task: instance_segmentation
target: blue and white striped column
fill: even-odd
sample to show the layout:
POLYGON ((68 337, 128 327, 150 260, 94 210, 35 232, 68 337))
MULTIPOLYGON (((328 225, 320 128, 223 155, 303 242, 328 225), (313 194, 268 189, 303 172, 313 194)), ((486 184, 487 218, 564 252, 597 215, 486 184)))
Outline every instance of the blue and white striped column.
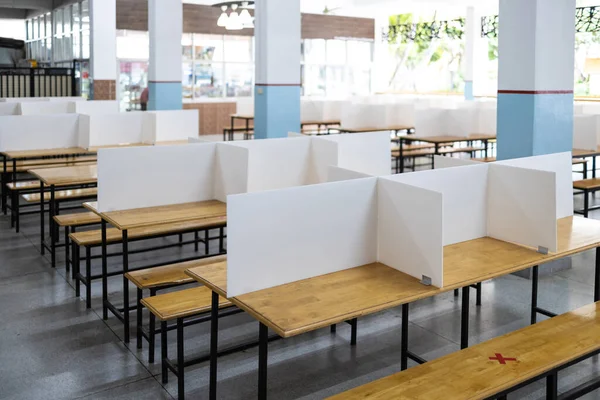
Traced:
POLYGON ((475 60, 475 43, 477 39, 477 35, 480 35, 481 27, 481 19, 477 20, 474 7, 471 6, 467 8, 467 13, 465 21, 465 48, 464 71, 464 94, 465 100, 474 100, 473 87, 473 76, 475 60))
POLYGON ((148 19, 150 50, 150 58, 148 76, 149 99, 148 110, 173 110, 182 109, 182 54, 181 47, 183 20, 182 3, 171 0, 148 0, 148 19))
POLYGON ((255 4, 255 39, 256 45, 255 60, 255 73, 254 126, 256 139, 287 137, 288 132, 300 132, 301 58, 301 23, 300 0, 286 0, 284 5, 281 0, 257 0, 255 4))
POLYGON ((497 128, 498 146, 498 159, 507 159, 560 152, 571 151, 573 131, 574 48, 575 34, 575 0, 500 0, 499 27, 499 63, 497 128))

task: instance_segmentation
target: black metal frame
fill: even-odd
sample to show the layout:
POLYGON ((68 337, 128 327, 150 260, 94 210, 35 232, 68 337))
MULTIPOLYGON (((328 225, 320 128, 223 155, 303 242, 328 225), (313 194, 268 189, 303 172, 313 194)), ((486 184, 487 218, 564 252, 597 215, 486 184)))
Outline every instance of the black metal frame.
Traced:
POLYGON ((0 98, 21 97, 57 97, 76 96, 76 79, 75 68, 55 68, 57 67, 45 68, 13 67, 2 67, 0 70, 0 98), (50 77, 50 94, 46 90, 46 84, 39 81, 37 87, 35 82, 43 77, 50 77), (66 78, 70 79, 71 91, 67 87, 64 91, 62 85, 62 78, 66 78), (3 84, 3 77, 7 77, 7 83, 6 88, 3 84), (11 85, 12 86, 12 94, 10 90, 11 85), (12 85, 9 83, 12 79, 12 85), (36 94, 36 88, 38 93, 36 94))

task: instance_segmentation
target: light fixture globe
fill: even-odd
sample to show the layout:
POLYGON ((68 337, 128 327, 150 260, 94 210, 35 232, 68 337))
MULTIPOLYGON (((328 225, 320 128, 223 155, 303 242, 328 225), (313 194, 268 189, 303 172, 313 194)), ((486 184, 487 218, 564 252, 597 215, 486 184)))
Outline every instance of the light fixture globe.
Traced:
POLYGON ((226 5, 222 5, 221 8, 222 12, 217 22, 217 26, 222 27, 226 27, 229 19, 227 15, 226 11, 228 7, 226 5))
POLYGON ((242 23, 241 19, 237 11, 238 6, 237 4, 233 4, 231 5, 232 11, 228 18, 228 20, 226 28, 228 30, 242 30, 244 27, 242 23))

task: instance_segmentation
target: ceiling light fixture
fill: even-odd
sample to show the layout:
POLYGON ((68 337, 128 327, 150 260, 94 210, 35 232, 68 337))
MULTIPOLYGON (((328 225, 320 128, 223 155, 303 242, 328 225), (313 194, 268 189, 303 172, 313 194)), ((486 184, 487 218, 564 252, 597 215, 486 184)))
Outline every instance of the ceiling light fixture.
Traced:
POLYGON ((222 12, 220 16, 217 21, 217 26, 222 27, 226 27, 229 18, 226 12, 228 8, 228 6, 226 5, 222 5, 221 8, 222 12))
POLYGON ((212 6, 221 8, 221 13, 217 21, 217 26, 222 27, 228 30, 241 30, 245 28, 254 28, 254 17, 250 14, 249 9, 254 3, 254 1, 228 1, 212 5, 212 6), (230 8, 231 10, 228 16, 227 12, 230 8))

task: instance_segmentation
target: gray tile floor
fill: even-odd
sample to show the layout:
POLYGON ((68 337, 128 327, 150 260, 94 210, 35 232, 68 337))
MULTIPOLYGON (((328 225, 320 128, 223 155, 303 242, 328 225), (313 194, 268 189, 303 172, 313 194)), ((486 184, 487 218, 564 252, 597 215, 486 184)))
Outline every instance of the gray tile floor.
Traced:
MULTIPOLYGON (((176 382, 173 376, 167 385, 160 384, 160 365, 147 363, 147 345, 140 351, 133 344, 125 345, 122 340, 122 325, 113 317, 103 322, 101 315, 99 283, 94 284, 92 310, 86 310, 84 301, 74 297, 73 283, 65 272, 61 255, 58 268, 52 271, 47 257, 41 256, 38 250, 38 217, 30 216, 24 218, 20 235, 8 228, 8 218, 0 217, 0 370, 0 399, 171 399, 176 397, 176 382)), ((269 393, 271 399, 320 399, 398 371, 400 358, 400 308, 360 319, 358 346, 349 347, 349 326, 340 326, 335 336, 325 329, 270 344, 269 352, 269 393)), ((470 342, 476 343, 525 326, 529 323, 530 282, 514 275, 483 283, 483 306, 475 307, 472 295, 470 342)), ((460 300, 449 293, 411 305, 410 348, 429 360, 459 350, 460 300)), ((539 305, 561 313, 593 301, 593 251, 572 258, 573 268, 541 277, 539 305)), ((219 399, 250 399, 256 397, 257 348, 219 359, 219 399)), ((258 324, 247 315, 241 314, 221 320, 220 344, 225 346, 257 338, 258 324)), ((560 373, 560 390, 564 391, 592 377, 600 375, 600 362, 596 357, 560 373)), ((205 399, 208 392, 208 366, 205 362, 186 370, 186 391, 188 399, 205 399)), ((207 351, 209 326, 197 325, 185 330, 187 354, 203 353, 207 351)), ((135 263, 157 262, 193 252, 192 246, 161 251, 160 255, 138 255, 131 260, 135 263)), ((513 399, 540 399, 544 397, 544 385, 539 381, 509 396, 513 399)), ((110 296, 118 302, 121 280, 116 278, 110 281, 110 296)), ((170 334, 169 351, 174 355, 174 334, 170 334)), ((600 394, 592 393, 584 399, 600 399, 600 394)))

